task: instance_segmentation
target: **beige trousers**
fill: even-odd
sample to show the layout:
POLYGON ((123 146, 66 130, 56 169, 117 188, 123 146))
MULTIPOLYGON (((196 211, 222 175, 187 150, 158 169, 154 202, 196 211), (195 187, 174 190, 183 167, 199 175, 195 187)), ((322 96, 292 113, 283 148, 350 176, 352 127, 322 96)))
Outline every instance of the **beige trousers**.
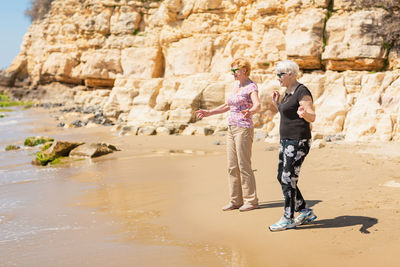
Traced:
POLYGON ((254 133, 254 128, 244 128, 233 126, 228 126, 227 141, 227 155, 231 202, 233 205, 238 206, 245 203, 253 205, 257 205, 258 201, 256 193, 256 186, 254 174, 251 165, 252 146, 254 133))

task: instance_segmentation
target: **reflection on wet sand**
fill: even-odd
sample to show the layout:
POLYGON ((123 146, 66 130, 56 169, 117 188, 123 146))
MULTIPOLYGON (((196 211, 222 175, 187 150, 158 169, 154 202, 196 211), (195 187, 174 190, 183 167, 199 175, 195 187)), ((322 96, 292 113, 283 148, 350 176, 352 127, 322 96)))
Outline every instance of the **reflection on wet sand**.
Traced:
MULTIPOLYGON (((321 149, 313 149, 308 157, 299 182, 319 218, 315 222, 293 230, 276 233, 269 232, 266 227, 282 214, 282 199, 280 187, 276 180, 277 151, 268 149, 262 141, 253 143, 253 166, 256 171, 257 189, 261 205, 259 209, 248 212, 223 212, 219 209, 228 199, 225 146, 214 145, 215 137, 185 136, 119 136, 106 128, 78 129, 59 129, 46 127, 46 131, 52 137, 85 142, 105 142, 114 144, 123 150, 103 157, 74 162, 54 167, 35 167, 29 164, 33 157, 26 151, 0 152, 0 258, 6 266, 28 266, 34 264, 42 266, 168 266, 310 266, 347 266, 370 265, 400 266, 396 256, 400 234, 397 224, 400 212, 398 177, 400 145, 396 143, 380 144, 357 145, 332 143, 321 149), (287 258, 287 244, 301 244, 287 258)), ((9 128, 1 133, 0 146, 20 140, 27 135, 25 127, 15 129, 9 128)))
MULTIPOLYGON (((36 167, 29 164, 36 149, 22 150, 8 153, 0 151, 0 232, 0 265, 29 265, 33 263, 44 266, 64 266, 68 265, 97 266, 111 262, 116 266, 233 266, 230 249, 207 242, 188 241, 175 238, 170 234, 168 225, 162 222, 166 207, 171 201, 171 193, 177 190, 174 180, 166 181, 164 175, 165 169, 157 174, 148 171, 165 158, 175 158, 206 155, 211 150, 185 149, 182 143, 180 147, 164 148, 158 144, 142 147, 142 140, 133 144, 121 144, 125 151, 99 159, 71 160, 57 166, 36 167)), ((9 143, 19 143, 27 136, 44 134, 69 140, 102 141, 114 139, 109 133, 108 129, 71 129, 67 131, 48 126, 47 111, 38 113, 23 111, 17 115, 30 127, 20 127, 13 132, 6 129, 2 134, 0 147, 4 147, 9 143), (40 128, 35 120, 39 120, 47 126, 40 128)))
MULTIPOLYGON (((188 266, 244 266, 244 256, 228 247, 224 247, 208 242, 196 242, 176 239, 169 231, 168 227, 162 223, 162 216, 165 211, 165 203, 170 202, 169 198, 171 193, 178 189, 173 185, 173 181, 166 181, 165 177, 161 177, 154 180, 148 181, 144 179, 127 178, 123 175, 116 178, 115 171, 112 178, 107 171, 107 167, 102 166, 103 172, 89 172, 81 173, 70 178, 76 181, 96 184, 96 186, 80 197, 74 205, 75 206, 87 209, 93 209, 100 213, 106 214, 110 219, 110 223, 118 226, 116 230, 107 233, 113 242, 139 242, 145 245, 158 246, 180 247, 186 249, 185 259, 180 259, 187 261, 188 266)), ((115 167, 119 170, 122 166, 124 161, 120 161, 115 167)), ((123 157, 122 160, 131 159, 136 157, 123 157)))

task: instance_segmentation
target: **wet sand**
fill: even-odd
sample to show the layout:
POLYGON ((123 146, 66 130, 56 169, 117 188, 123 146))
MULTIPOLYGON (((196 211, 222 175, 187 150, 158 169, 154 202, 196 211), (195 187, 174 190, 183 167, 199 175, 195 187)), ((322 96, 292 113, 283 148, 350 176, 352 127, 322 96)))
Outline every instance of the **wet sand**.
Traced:
POLYGON ((48 111, 32 110, 36 114, 42 114, 40 122, 32 118, 35 134, 43 134, 59 139, 92 142, 110 142, 123 150, 97 159, 79 161, 63 166, 51 167, 47 178, 23 183, 1 185, 0 228, 0 265, 39 266, 148 266, 338 266, 399 266, 400 261, 396 254, 399 248, 400 188, 394 185, 400 183, 400 143, 351 144, 331 143, 321 149, 313 149, 307 157, 300 174, 299 186, 305 198, 318 216, 316 221, 293 230, 273 233, 267 227, 280 218, 283 210, 282 193, 276 178, 277 156, 277 145, 255 141, 253 148, 253 166, 255 170, 260 209, 247 212, 232 211, 222 212, 220 208, 228 201, 225 146, 213 145, 214 140, 224 141, 224 136, 120 136, 108 127, 65 129, 55 127, 57 122, 48 117, 48 111))

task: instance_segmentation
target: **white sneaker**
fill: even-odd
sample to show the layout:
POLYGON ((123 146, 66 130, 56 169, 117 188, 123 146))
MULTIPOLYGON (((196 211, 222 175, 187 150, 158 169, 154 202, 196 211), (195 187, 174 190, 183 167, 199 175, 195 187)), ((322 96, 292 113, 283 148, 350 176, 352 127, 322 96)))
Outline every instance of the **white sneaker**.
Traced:
POLYGON ((296 226, 298 225, 302 225, 302 224, 310 222, 316 219, 318 217, 313 213, 312 209, 305 209, 301 211, 300 211, 298 216, 295 218, 295 222, 296 226))
POLYGON ((296 225, 293 219, 288 219, 284 217, 282 217, 278 222, 270 226, 269 227, 270 231, 281 231, 289 229, 293 229, 296 228, 296 225))

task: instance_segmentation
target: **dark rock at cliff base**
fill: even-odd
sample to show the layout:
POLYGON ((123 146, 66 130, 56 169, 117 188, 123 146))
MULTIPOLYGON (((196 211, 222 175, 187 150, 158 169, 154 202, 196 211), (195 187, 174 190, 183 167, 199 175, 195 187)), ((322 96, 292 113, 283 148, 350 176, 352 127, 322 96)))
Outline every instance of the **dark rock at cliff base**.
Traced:
POLYGON ((87 123, 81 120, 75 120, 72 124, 75 126, 73 127, 78 127, 76 128, 86 126, 87 123))
POLYGON ((88 120, 88 124, 90 122, 97 124, 103 125, 105 126, 109 126, 114 125, 114 122, 112 121, 103 114, 102 111, 97 111, 94 113, 94 117, 93 117, 88 120))
POLYGON ((42 103, 40 104, 36 104, 32 106, 37 107, 43 107, 41 108, 48 109, 57 107, 61 107, 65 104, 61 103, 42 103))

